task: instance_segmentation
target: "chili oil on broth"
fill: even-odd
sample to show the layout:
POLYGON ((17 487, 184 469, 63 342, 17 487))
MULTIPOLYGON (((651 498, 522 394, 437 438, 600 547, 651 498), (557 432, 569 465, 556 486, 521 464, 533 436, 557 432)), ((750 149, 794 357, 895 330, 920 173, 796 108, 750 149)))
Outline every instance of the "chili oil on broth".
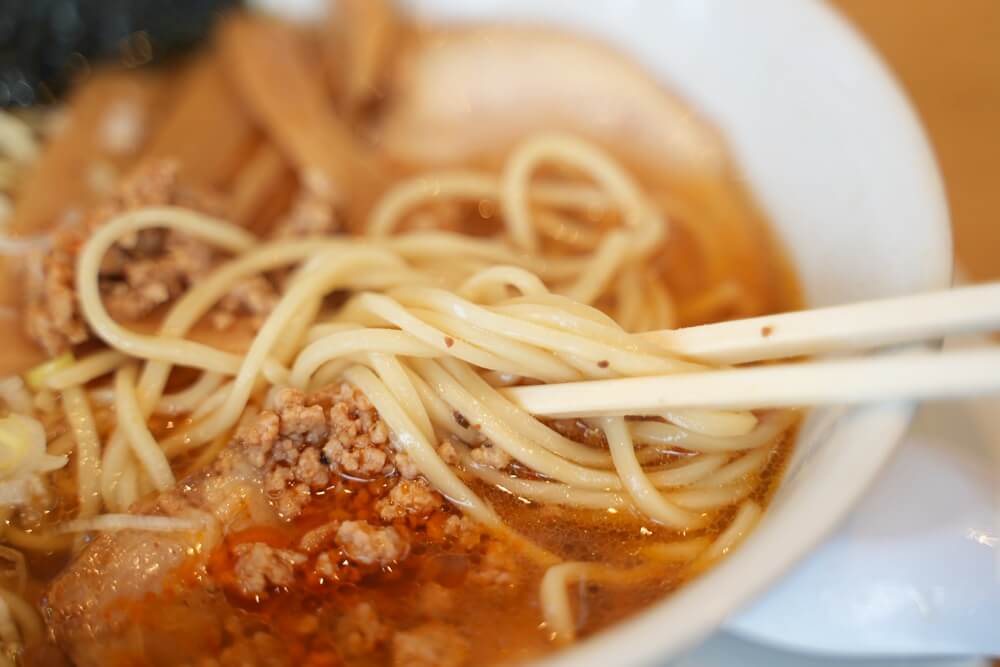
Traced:
MULTIPOLYGON (((433 611, 435 621, 456 629, 461 636, 475 638, 469 645, 466 664, 479 665, 518 662, 551 651, 551 644, 539 630, 540 615, 535 586, 543 571, 531 558, 514 556, 517 566, 516 579, 498 588, 462 582, 486 555, 479 551, 449 547, 417 531, 410 535, 414 539, 411 554, 388 571, 371 572, 350 583, 325 581, 314 577, 299 580, 290 590, 254 602, 238 595, 193 593, 197 603, 193 605, 185 582, 178 595, 169 594, 157 600, 157 605, 141 604, 133 611, 135 622, 159 627, 181 609, 195 608, 210 632, 191 635, 189 625, 179 633, 189 643, 212 641, 208 654, 224 651, 229 640, 243 641, 257 627, 266 627, 285 643, 261 646, 265 658, 280 662, 289 657, 294 665, 315 656, 333 652, 346 641, 344 635, 357 630, 343 622, 348 613, 362 604, 374 606, 381 625, 390 628, 412 628, 428 621, 427 599, 434 595, 448 596, 448 601, 433 611), (234 637, 221 619, 227 614, 232 615, 235 605, 241 629, 234 637)), ((226 552, 241 541, 263 539, 275 546, 294 546, 305 532, 334 516, 338 507, 351 506, 351 516, 356 516, 367 492, 382 493, 386 488, 370 489, 371 485, 342 480, 309 509, 306 515, 263 536, 253 527, 231 537, 214 553, 207 572, 217 582, 232 576, 232 562, 226 552)), ((360 667, 391 664, 391 647, 382 641, 372 651, 353 655, 350 650, 340 652, 344 664, 360 667)), ((159 650, 163 656, 177 655, 177 646, 164 646, 159 650)))
MULTIPOLYGON (((483 552, 452 548, 414 532, 413 553, 388 571, 372 572, 345 584, 300 577, 292 587, 251 601, 228 588, 233 575, 231 549, 242 542, 262 540, 278 548, 294 546, 305 533, 349 507, 350 516, 364 515, 366 504, 386 491, 386 481, 363 483, 341 480, 308 507, 308 512, 289 524, 238 531, 213 552, 207 571, 212 586, 205 588, 199 577, 183 567, 174 573, 163 594, 121 603, 135 631, 155 627, 154 638, 122 652, 118 664, 129 665, 141 657, 157 664, 172 664, 178 656, 213 655, 250 641, 256 632, 265 631, 273 641, 254 644, 259 659, 277 664, 301 664, 312 657, 333 653, 356 628, 343 622, 345 615, 362 604, 373 606, 382 625, 392 628, 413 628, 428 618, 422 601, 432 588, 453 597, 446 607, 434 612, 435 622, 446 624, 471 640, 466 665, 510 664, 539 657, 555 649, 545 625, 536 593, 546 568, 527 555, 507 554, 515 563, 514 578, 500 586, 475 585, 464 579, 486 557, 483 552)), ((535 503, 480 483, 474 487, 490 500, 513 529, 566 560, 595 562, 624 569, 646 567, 640 579, 627 584, 581 581, 570 588, 581 639, 610 627, 669 595, 697 573, 675 562, 652 566, 642 552, 645 546, 698 539, 714 540, 724 529, 735 511, 722 512, 710 526, 683 535, 660 527, 628 509, 618 512, 564 508, 535 503)), ((778 481, 794 440, 794 428, 777 443, 769 464, 755 476, 751 498, 765 506, 778 481)), ((389 646, 382 642, 372 651, 343 658, 343 665, 370 667, 392 663, 389 646)))
MULTIPOLYGON (((660 170, 604 142, 604 148, 617 157, 668 216, 671 231, 656 262, 654 279, 663 280, 676 300, 678 326, 799 308, 799 291, 789 263, 730 165, 717 179, 699 180, 660 170), (712 295, 719 287, 731 290, 723 299, 712 295)), ((391 576, 375 576, 340 590, 303 580, 257 604, 238 600, 239 615, 251 625, 274 628, 291 644, 336 644, 335 612, 367 600, 373 604, 386 624, 404 629, 417 620, 407 602, 432 583, 455 592, 459 602, 441 619, 473 638, 469 664, 486 664, 527 659, 555 648, 544 624, 537 593, 546 568, 526 556, 518 558, 517 583, 500 591, 456 586, 456 571, 476 567, 467 554, 454 554, 437 544, 403 561, 391 576), (295 620, 323 609, 331 623, 305 633, 295 620)), ((642 550, 646 545, 716 537, 724 530, 737 508, 723 510, 710 526, 683 534, 667 530, 627 508, 614 511, 583 510, 540 504, 480 482, 469 483, 494 506, 510 528, 567 560, 605 563, 625 569, 645 564, 642 550)), ((682 585, 692 571, 666 562, 649 570, 640 582, 625 584, 583 582, 569 587, 580 636, 584 638, 648 606, 682 585)), ((184 593, 142 600, 132 609, 136 622, 171 628, 171 636, 216 651, 223 646, 210 632, 214 612, 234 602, 196 589, 184 593)), ((494 202, 471 201, 424 219, 454 231, 480 236, 499 231, 499 211, 494 202)), ((794 439, 794 428, 776 440, 767 466, 747 481, 754 486, 749 496, 764 506, 777 484, 794 439)), ((68 549, 27 549, 31 574, 29 598, 40 600, 48 581, 69 559, 68 549)), ((15 327, 8 327, 3 338, 0 374, 28 371, 41 358, 15 327)), ((252 339, 252 331, 241 323, 236 333, 219 334, 204 322, 191 337, 236 352, 245 351, 252 339)), ((428 165, 408 164, 387 156, 381 161, 385 184, 428 171, 428 165)), ((47 526, 73 516, 74 500, 69 492, 40 523, 47 526)), ((495 171, 498 159, 480 155, 451 166, 495 171)), ((336 504, 338 495, 358 484, 345 480, 330 488, 315 510, 336 504)), ((385 647, 347 664, 382 665, 390 659, 385 647)), ((289 540, 312 525, 308 515, 272 539, 289 540)), ((616 217, 596 212, 586 221, 599 230, 617 224, 616 217)), ((57 659, 49 648, 27 653, 28 663, 44 664, 57 659)), ((97 409, 98 427, 103 438, 110 431, 113 415, 97 409)), ((130 326, 151 333, 159 321, 159 313, 130 326)), ((365 210, 346 221, 355 233, 363 229, 367 218, 365 210)), ((173 461, 177 476, 190 472, 192 457, 173 461)), ((227 563, 220 555, 209 572, 224 579, 227 563)), ((158 421, 153 430, 160 436, 179 425, 158 421)), ((681 460, 689 453, 680 450, 664 457, 664 463, 681 460)), ((418 216, 410 215, 404 229, 420 227, 418 216)), ((55 474, 54 488, 60 489, 59 475, 72 475, 70 468, 55 474)))

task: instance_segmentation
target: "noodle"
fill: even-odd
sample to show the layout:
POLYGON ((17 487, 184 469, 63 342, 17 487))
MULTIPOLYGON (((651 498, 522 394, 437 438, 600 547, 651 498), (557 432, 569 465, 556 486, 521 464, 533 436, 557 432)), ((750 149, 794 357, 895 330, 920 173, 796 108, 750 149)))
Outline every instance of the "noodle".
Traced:
POLYGON ((419 177, 398 185, 382 198, 370 215, 366 230, 369 235, 376 237, 385 237, 392 233, 398 225, 406 211, 432 198, 479 199, 496 198, 497 186, 495 179, 492 175, 463 172, 438 172, 429 177, 419 177))
POLYGON ((601 185, 622 209, 622 217, 626 227, 637 227, 642 224, 645 213, 641 195, 629 177, 604 155, 594 148, 577 139, 561 135, 540 135, 524 143, 513 151, 509 157, 501 179, 501 202, 512 241, 517 246, 530 251, 536 251, 538 245, 528 206, 528 181, 531 173, 541 162, 554 161, 571 165, 585 172, 601 185))
POLYGON ((704 512, 709 511, 715 511, 741 501, 754 491, 754 485, 745 481, 740 481, 724 486, 709 488, 691 488, 671 493, 667 496, 670 501, 679 506, 686 509, 704 512))
POLYGON ((137 530, 153 532, 190 532, 205 528, 205 521, 173 517, 126 514, 104 514, 98 517, 74 520, 63 523, 60 527, 60 532, 67 533, 97 531, 101 532, 131 530, 137 530))
POLYGON ((360 250, 347 255, 333 251, 320 256, 329 261, 303 280, 292 285, 272 312, 258 333, 245 356, 229 393, 222 407, 216 412, 194 428, 188 437, 198 442, 202 442, 217 436, 236 422, 246 404, 259 371, 290 317, 310 301, 349 281, 349 276, 364 270, 372 270, 395 265, 398 260, 383 252, 372 249, 366 252, 360 250))
POLYGON ((160 415, 175 416, 188 413, 193 413, 224 382, 224 375, 205 372, 188 387, 176 393, 162 396, 155 408, 155 413, 160 415))
POLYGON ((771 454, 770 448, 763 447, 748 452, 731 462, 715 471, 698 482, 699 486, 723 486, 737 481, 759 471, 767 461, 771 454))
POLYGON ((691 432, 718 437, 731 437, 747 435, 757 424, 757 418, 750 412, 728 412, 686 409, 682 411, 670 411, 663 414, 667 420, 691 432))
POLYGON ((12 525, 7 525, 2 533, 5 541, 16 548, 36 552, 58 552, 68 549, 72 544, 72 537, 50 532, 45 533, 25 531, 12 525))
POLYGON ((13 584, 13 589, 18 592, 23 592, 28 582, 28 572, 26 560, 23 554, 17 550, 6 547, 0 547, 0 561, 4 560, 9 561, 9 572, 3 571, 2 578, 5 584, 13 584))
POLYGON ((724 556, 736 546, 749 532, 759 520, 762 511, 760 505, 752 501, 745 501, 738 509, 735 516, 729 525, 719 536, 715 541, 691 566, 693 570, 698 571, 704 570, 713 562, 724 556))
POLYGON ((562 643, 572 641, 576 635, 576 626, 567 590, 571 582, 584 580, 616 585, 622 585, 648 578, 654 569, 649 566, 671 561, 682 564, 693 560, 706 552, 706 540, 697 538, 688 541, 657 545, 647 548, 646 554, 660 562, 628 569, 618 569, 597 563, 579 562, 565 562, 548 568, 543 576, 540 588, 540 599, 546 625, 551 631, 553 640, 562 643))
POLYGON ((112 510, 124 511, 135 500, 137 496, 125 497, 122 501, 119 487, 130 465, 130 454, 127 441, 123 433, 116 431, 109 439, 103 451, 101 467, 101 496, 106 507, 112 510))
POLYGON ((175 481, 170 465, 160 446, 151 435, 145 425, 145 420, 135 394, 135 366, 130 364, 123 367, 115 374, 115 391, 118 422, 135 455, 141 462, 157 490, 164 491, 172 487, 175 481))
POLYGON ((5 605, 11 619, 16 625, 19 632, 25 643, 34 643, 41 640, 44 632, 42 620, 35 608, 20 596, 0 587, 0 597, 5 605))
POLYGON ((79 501, 78 517, 83 518, 95 516, 100 511, 100 494, 101 462, 100 458, 101 444, 85 392, 78 386, 71 386, 64 390, 62 396, 64 410, 76 444, 75 449, 77 468, 77 493, 79 501))
MULTIPOLYGON (((0 643, 5 649, 20 644, 20 634, 14 621, 9 607, 4 599, 0 596, 0 643)), ((5 664, 15 664, 12 662, 6 663, 5 658, 5 664)))
POLYGON ((704 453, 726 451, 739 451, 758 448, 771 442, 793 424, 796 414, 793 410, 770 411, 761 419, 754 430, 742 436, 712 437, 688 431, 678 426, 656 421, 631 422, 629 426, 633 437, 641 446, 662 448, 666 451, 674 451, 674 447, 682 447, 687 450, 704 453))
MULTIPOLYGON (((627 335, 622 331, 616 344, 605 343, 567 332, 563 332, 500 314, 491 308, 485 308, 466 301, 452 294, 432 288, 407 287, 392 291, 391 294, 408 307, 420 307, 445 312, 475 324, 481 328, 502 332, 511 339, 592 362, 594 366, 600 365, 624 375, 642 375, 663 374, 703 368, 695 364, 665 357, 634 352, 627 335)), ((558 381, 543 377, 539 378, 548 381, 558 381)))
POLYGON ((704 523, 704 518, 682 510, 665 498, 657 489, 643 471, 635 455, 633 444, 623 417, 607 417, 597 420, 606 435, 611 455, 623 486, 637 506, 646 514, 667 525, 681 529, 696 527, 704 523))
MULTIPOLYGON (((232 388, 232 382, 230 381, 222 384, 214 391, 204 398, 194 410, 189 414, 194 421, 199 421, 219 408, 226 400, 232 388)), ((170 444, 173 444, 173 439, 165 445, 165 449, 169 452, 171 452, 170 444)))
POLYGON ((549 450, 540 448, 495 413, 491 411, 440 365, 434 362, 415 360, 414 365, 418 373, 441 398, 470 422, 479 425, 481 433, 496 446, 501 448, 522 464, 548 477, 576 486, 593 489, 604 489, 617 486, 620 482, 616 476, 609 472, 587 468, 563 459, 549 450))
POLYGON ((91 355, 86 358, 54 371, 45 378, 44 385, 51 390, 61 391, 73 387, 86 384, 117 369, 128 360, 128 356, 115 350, 105 350, 91 355))

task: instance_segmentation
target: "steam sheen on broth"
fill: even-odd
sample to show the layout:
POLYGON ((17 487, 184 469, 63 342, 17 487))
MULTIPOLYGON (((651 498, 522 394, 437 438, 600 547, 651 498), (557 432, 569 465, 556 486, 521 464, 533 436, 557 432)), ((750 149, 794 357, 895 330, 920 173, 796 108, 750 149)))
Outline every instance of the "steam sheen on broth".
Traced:
POLYGON ((591 635, 658 601, 724 557, 753 527, 768 502, 795 439, 796 412, 688 410, 626 417, 538 420, 503 398, 504 386, 697 371, 707 367, 658 348, 639 333, 796 308, 795 278, 731 166, 718 133, 623 57, 584 38, 531 28, 476 26, 444 29, 412 24, 383 2, 341 1, 327 23, 304 28, 249 14, 225 17, 212 44, 172 71, 99 72, 80 85, 64 111, 5 117, 0 126, 0 186, 11 205, 4 236, 7 329, 0 357, 0 562, 0 640, 7 665, 479 665, 525 661, 591 635))

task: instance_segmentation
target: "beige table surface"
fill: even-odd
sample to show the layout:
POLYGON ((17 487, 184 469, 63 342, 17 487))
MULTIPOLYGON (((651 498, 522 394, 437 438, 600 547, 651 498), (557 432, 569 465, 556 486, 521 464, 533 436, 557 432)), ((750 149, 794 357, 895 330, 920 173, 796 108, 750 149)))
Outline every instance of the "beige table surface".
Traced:
POLYGON ((974 280, 1000 279, 1000 0, 832 0, 870 39, 893 68, 910 95, 930 135, 944 176, 950 203, 958 259, 974 280))

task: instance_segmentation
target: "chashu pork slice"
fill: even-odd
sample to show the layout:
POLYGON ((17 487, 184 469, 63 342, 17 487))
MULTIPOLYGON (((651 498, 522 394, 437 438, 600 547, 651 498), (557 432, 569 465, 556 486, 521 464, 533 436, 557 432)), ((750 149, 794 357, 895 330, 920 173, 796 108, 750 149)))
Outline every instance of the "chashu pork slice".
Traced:
MULTIPOLYGON (((147 632, 132 627, 134 603, 162 594, 181 568, 190 565, 194 572, 204 568, 208 556, 219 544, 225 532, 241 525, 277 522, 278 517, 267 501, 263 488, 263 468, 252 464, 244 446, 228 447, 211 468, 179 483, 175 488, 135 507, 132 513, 190 519, 204 527, 195 531, 161 532, 129 529, 100 534, 53 583, 44 601, 43 615, 56 642, 77 666, 128 664, 127 657, 143 650, 147 632)), ((145 647, 149 650, 161 650, 165 647, 145 647)), ((188 599, 189 607, 211 605, 196 605, 188 599)))

